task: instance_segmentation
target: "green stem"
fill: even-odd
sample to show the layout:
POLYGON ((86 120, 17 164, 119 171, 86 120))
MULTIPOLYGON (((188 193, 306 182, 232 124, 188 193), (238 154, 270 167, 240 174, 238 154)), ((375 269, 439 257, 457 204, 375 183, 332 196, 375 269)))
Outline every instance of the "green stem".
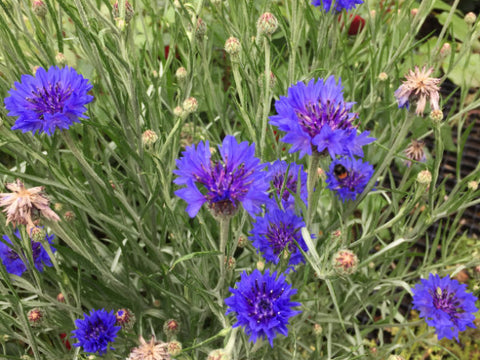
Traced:
POLYGON ((271 55, 269 39, 266 37, 264 37, 265 62, 264 85, 264 99, 262 119, 262 123, 260 145, 260 153, 263 154, 265 146, 265 139, 267 128, 267 124, 268 114, 270 110, 270 92, 271 94, 270 87, 270 74, 271 70, 270 69, 271 55))
POLYGON ((319 165, 320 159, 320 155, 318 152, 314 151, 310 159, 310 162, 308 170, 307 186, 308 196, 308 205, 306 221, 306 225, 307 229, 311 228, 312 221, 312 217, 316 209, 316 202, 314 205, 314 188, 317 181, 318 176, 318 172, 317 170, 319 165))
POLYGON ((242 87, 241 86, 241 79, 239 69, 239 65, 236 61, 232 61, 232 70, 234 78, 236 88, 238 95, 240 99, 240 111, 249 132, 251 139, 256 139, 256 133, 252 125, 249 117, 245 110, 245 100, 242 87))
POLYGON ((218 257, 219 261, 219 268, 220 274, 219 279, 217 285, 215 289, 219 296, 219 305, 222 306, 223 304, 222 290, 225 280, 226 276, 226 272, 225 261, 226 255, 225 253, 226 245, 229 233, 230 223, 230 217, 222 217, 219 222, 220 222, 220 238, 219 251, 220 253, 218 257))

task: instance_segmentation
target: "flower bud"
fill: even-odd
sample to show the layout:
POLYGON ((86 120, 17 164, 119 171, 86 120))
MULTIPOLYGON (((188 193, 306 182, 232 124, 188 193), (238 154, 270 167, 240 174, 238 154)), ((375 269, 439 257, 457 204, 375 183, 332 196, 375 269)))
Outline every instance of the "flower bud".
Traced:
POLYGON ((150 147, 158 140, 158 136, 153 130, 147 129, 149 130, 144 131, 142 135, 142 145, 145 147, 150 147))
POLYGON ((169 355, 174 357, 179 355, 181 353, 182 349, 182 344, 179 342, 175 340, 170 342, 167 345, 167 351, 169 355))
POLYGON ((465 15, 464 20, 468 25, 473 25, 476 21, 476 17, 475 13, 471 12, 470 12, 465 15))
POLYGON ((182 117, 184 114, 184 109, 183 111, 182 107, 178 106, 173 109, 173 114, 178 117, 182 117))
POLYGON ((40 0, 34 0, 32 5, 33 13, 38 17, 43 19, 46 15, 48 11, 48 8, 44 1, 40 0))
POLYGON ((170 338, 174 337, 175 336, 179 333, 180 329, 180 325, 179 322, 173 319, 166 320, 163 326, 163 330, 167 337, 170 338))
POLYGON ((431 172, 428 170, 422 170, 424 171, 420 171, 417 176, 417 181, 419 184, 426 185, 430 185, 432 178, 431 172))
POLYGON ((440 48, 440 56, 442 59, 448 57, 451 53, 451 47, 450 43, 445 43, 442 46, 441 50, 440 48))
POLYGON ((388 74, 384 72, 382 72, 378 75, 378 79, 381 81, 386 81, 388 78, 388 74))
POLYGON ((56 63, 61 67, 65 66, 67 62, 65 55, 62 53, 60 52, 56 54, 55 59, 56 63))
POLYGON ((418 8, 414 8, 410 10, 411 16, 414 17, 418 14, 418 8))
POLYGON ((126 308, 122 308, 117 311, 115 315, 116 317, 116 325, 122 327, 122 329, 127 331, 132 329, 136 321, 136 318, 134 314, 131 310, 126 308))
MULTIPOLYGON (((127 24, 130 22, 133 17, 135 12, 134 11, 133 7, 127 0, 125 3, 125 14, 124 19, 127 24)), ((119 5, 117 0, 112 9, 112 14, 115 19, 119 18, 120 16, 119 5)))
POLYGON ((45 240, 46 235, 46 231, 43 228, 36 226, 30 229, 30 237, 33 241, 38 242, 45 240))
POLYGON ((323 333, 323 329, 321 325, 316 323, 313 326, 313 331, 314 335, 319 336, 323 333))
POLYGON ((207 360, 230 360, 231 358, 230 354, 225 351, 225 349, 214 349, 216 350, 212 350, 208 355, 207 360))
POLYGON ((76 214, 71 211, 68 211, 64 213, 64 217, 65 221, 70 222, 74 220, 76 216, 74 215, 76 214))
POLYGON ((205 23, 201 18, 197 18, 196 26, 195 30, 195 34, 196 38, 200 40, 203 39, 206 33, 207 29, 207 27, 205 23))
POLYGON ((232 36, 227 39, 225 43, 225 50, 232 58, 237 59, 239 56, 242 47, 240 42, 237 38, 232 36))
POLYGON ((63 293, 59 293, 56 298, 58 302, 63 303, 65 303, 65 297, 63 293))
POLYGON ((260 260, 256 263, 256 267, 259 271, 263 271, 265 267, 265 262, 260 260))
POLYGON ((188 74, 187 70, 183 67, 179 67, 176 72, 175 75, 179 82, 181 82, 185 81, 188 75, 188 74))
POLYGON ((41 325, 45 319, 45 312, 41 309, 37 308, 33 308, 35 309, 31 309, 28 313, 27 316, 29 322, 33 327, 37 327, 41 325))
POLYGON ((353 274, 357 270, 358 262, 358 258, 355 253, 347 249, 343 250, 339 250, 334 256, 332 260, 332 264, 335 271, 340 275, 344 276, 353 274))
POLYGON ((243 248, 247 246, 248 242, 248 240, 246 236, 242 234, 242 236, 241 234, 238 241, 238 245, 236 245, 240 248, 243 248))
POLYGON ((402 356, 398 355, 390 355, 387 360, 404 360, 404 358, 402 356))
POLYGON ((188 114, 194 113, 198 108, 198 104, 197 100, 193 97, 190 97, 185 100, 182 105, 183 110, 188 114))
POLYGON ((54 205, 54 209, 56 212, 60 212, 63 208, 63 204, 61 203, 55 203, 54 205))
POLYGON ((430 114, 430 118, 434 124, 440 124, 443 119, 443 114, 442 110, 436 109, 438 110, 433 110, 430 114))
POLYGON ((266 12, 265 13, 261 15, 257 22, 257 30, 258 34, 267 36, 271 36, 276 30, 278 26, 278 21, 272 13, 266 12))
MULTIPOLYGON (((276 78, 272 71, 270 73, 268 85, 271 88, 269 89, 273 89, 275 87, 276 83, 276 78)), ((259 76, 258 81, 259 86, 263 87, 264 85, 264 83, 265 75, 263 71, 259 76)))
POLYGON ((373 18, 377 17, 376 16, 376 10, 371 10, 370 12, 370 16, 373 18))
POLYGON ((6 334, 5 334, 1 336, 0 337, 0 342, 8 342, 10 340, 10 336, 6 334))
POLYGON ((474 180, 470 181, 469 180, 467 187, 468 185, 468 189, 472 191, 476 191, 478 189, 478 185, 479 185, 477 181, 472 181, 474 180))
POLYGON ((229 271, 233 271, 231 270, 235 269, 236 263, 236 261, 234 257, 231 256, 227 257, 229 258, 225 257, 224 262, 225 268, 229 271))
POLYGON ((115 21, 117 27, 122 33, 125 30, 126 26, 126 22, 125 20, 120 18, 116 18, 115 21))

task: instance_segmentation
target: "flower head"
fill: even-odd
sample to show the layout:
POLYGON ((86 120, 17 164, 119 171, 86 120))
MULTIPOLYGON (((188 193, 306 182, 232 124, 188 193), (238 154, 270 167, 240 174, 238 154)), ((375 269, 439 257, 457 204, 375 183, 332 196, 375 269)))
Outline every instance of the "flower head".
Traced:
POLYGON ((241 203, 247 212, 253 216, 259 212, 261 204, 268 200, 267 190, 268 184, 262 171, 264 167, 254 155, 256 147, 245 142, 238 143, 234 137, 229 135, 224 138, 222 146, 218 147, 221 160, 217 161, 211 161, 211 153, 208 141, 199 143, 197 147, 193 144, 182 153, 183 157, 177 160, 178 169, 173 172, 178 176, 173 182, 180 185, 186 185, 186 187, 176 191, 175 194, 187 202, 187 212, 192 218, 197 214, 202 205, 206 202, 215 215, 230 216, 235 213, 241 203))
MULTIPOLYGON (((353 152, 351 137, 355 137, 357 133, 352 123, 358 114, 349 112, 354 103, 343 101, 343 89, 340 79, 337 86, 334 76, 330 76, 327 80, 319 79, 316 83, 314 78, 307 84, 300 82, 288 88, 288 97, 282 97, 274 104, 278 114, 270 117, 270 123, 288 134, 280 140, 291 145, 290 153, 300 151, 300 158, 306 154, 311 155, 313 150, 321 152, 328 151, 333 158, 337 155, 348 155, 353 152)), ((367 138, 364 132, 362 141, 356 143, 357 147, 375 140, 372 138, 367 138)))
POLYGON ((417 115, 422 115, 424 111, 427 99, 430 101, 431 110, 439 110, 439 92, 440 88, 438 85, 442 79, 430 77, 434 69, 432 68, 427 69, 425 65, 421 70, 417 67, 415 67, 415 71, 410 70, 409 74, 405 75, 406 81, 395 91, 394 95, 397 100, 399 108, 408 107, 411 100, 416 101, 417 105, 415 111, 417 115))
POLYGON ((362 193, 373 174, 374 170, 372 165, 359 159, 344 157, 332 161, 326 180, 327 184, 327 188, 336 192, 337 196, 343 200, 355 200, 358 194, 362 193))
POLYGON ((171 358, 167 350, 168 343, 162 342, 157 342, 154 336, 152 336, 151 340, 147 343, 141 335, 139 339, 141 345, 138 347, 133 349, 130 354, 127 360, 170 360, 171 358))
POLYGON ((6 208, 2 211, 7 213, 7 224, 11 221, 15 227, 19 224, 26 225, 29 230, 33 229, 34 226, 32 217, 36 216, 38 212, 50 220, 57 221, 60 219, 56 213, 49 208, 50 201, 47 199, 43 193, 44 187, 37 187, 26 189, 21 181, 18 179, 13 183, 6 183, 5 187, 13 193, 0 193, 0 207, 4 207, 6 208))
POLYGON ((412 140, 408 147, 405 150, 405 156, 410 160, 406 160, 405 163, 409 168, 411 166, 412 162, 411 160, 418 162, 424 162, 426 161, 426 157, 424 149, 425 145, 425 142, 423 141, 412 140))
POLYGON ((291 296, 296 294, 297 290, 292 288, 286 281, 284 275, 280 275, 277 280, 277 272, 272 274, 268 271, 264 274, 255 269, 249 276, 243 271, 240 281, 236 283, 236 289, 230 288, 232 296, 226 299, 225 302, 229 308, 225 314, 236 313, 237 321, 232 327, 243 326, 247 335, 249 335, 251 341, 256 342, 258 338, 268 339, 272 347, 276 333, 280 333, 287 337, 288 333, 287 325, 290 317, 291 317, 301 312, 293 310, 291 307, 300 306, 300 303, 290 301, 291 296))
POLYGON ((270 197, 274 200, 278 197, 281 201, 284 208, 294 208, 295 202, 295 198, 293 194, 297 194, 298 185, 300 185, 300 193, 298 194, 305 204, 307 203, 307 197, 308 197, 306 185, 307 179, 307 173, 303 170, 303 165, 299 165, 295 163, 288 164, 285 160, 277 160, 269 166, 267 174, 268 179, 272 186, 272 190, 277 194, 271 194, 270 197))
POLYGON ((329 12, 332 6, 332 2, 335 6, 335 10, 339 12, 343 10, 344 9, 348 11, 349 10, 355 8, 357 4, 362 4, 364 0, 312 0, 311 4, 317 7, 318 7, 322 6, 325 11, 329 12))
MULTIPOLYGON (((0 242, 0 257, 8 273, 20 276, 27 270, 27 264, 24 262, 25 256, 20 256, 18 252, 13 249, 14 248, 6 244, 13 244, 11 240, 7 235, 3 235, 3 239, 6 243, 0 242)), ((51 267, 52 265, 49 255, 40 242, 31 241, 32 255, 34 261, 34 265, 39 272, 42 272, 45 266, 51 267)), ((46 235, 45 239, 52 245, 55 235, 46 235)), ((18 229, 13 233, 17 238, 21 240, 21 236, 18 229)), ((51 246, 52 252, 57 250, 51 246)))
POLYGON ((107 351, 109 342, 113 342, 117 336, 117 332, 122 328, 119 326, 115 326, 116 321, 116 317, 113 311, 108 312, 104 309, 98 310, 91 309, 89 316, 84 312, 84 319, 79 319, 75 320, 76 330, 72 331, 73 337, 77 339, 78 343, 72 345, 77 347, 82 346, 85 352, 103 354, 107 351))
POLYGON ((301 233, 301 228, 306 226, 301 218, 296 216, 293 210, 288 209, 284 211, 277 208, 266 213, 265 217, 257 217, 255 223, 251 232, 252 236, 250 238, 258 252, 262 252, 264 259, 277 265, 281 257, 285 256, 289 257, 288 265, 292 266, 305 261, 301 252, 298 248, 297 244, 306 252, 308 248, 303 239, 301 233))
POLYGON ((421 279, 421 283, 417 284, 413 289, 413 308, 420 311, 420 317, 423 317, 428 325, 435 327, 439 339, 446 337, 451 340, 454 336, 458 340, 458 335, 459 331, 464 331, 468 327, 475 328, 474 322, 475 318, 474 313, 479 310, 474 306, 477 299, 474 295, 466 292, 466 285, 462 284, 448 276, 440 278, 438 274, 430 274, 428 279, 421 279))
POLYGON ((23 133, 28 131, 44 133, 51 136, 56 129, 67 129, 75 122, 80 122, 78 118, 89 118, 83 114, 86 110, 85 105, 91 102, 93 97, 87 94, 93 87, 88 80, 68 66, 63 68, 53 66, 47 71, 41 67, 37 69, 35 76, 22 74, 21 83, 15 82, 15 88, 9 91, 10 96, 4 99, 9 116, 19 116, 11 130, 21 129, 23 133))

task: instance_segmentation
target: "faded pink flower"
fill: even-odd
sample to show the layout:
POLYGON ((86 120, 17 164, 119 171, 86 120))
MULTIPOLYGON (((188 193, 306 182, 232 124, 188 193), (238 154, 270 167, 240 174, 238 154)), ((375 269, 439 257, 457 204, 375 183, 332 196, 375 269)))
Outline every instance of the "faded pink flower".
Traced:
POLYGON ((162 342, 157 342, 154 337, 147 343, 141 335, 139 339, 141 345, 138 347, 133 349, 129 356, 127 360, 170 360, 171 358, 167 350, 168 343, 162 342))
POLYGON ((410 167, 412 163, 411 160, 413 160, 417 162, 424 162, 426 161, 426 157, 424 149, 425 145, 425 142, 423 141, 412 140, 408 147, 404 150, 405 155, 409 160, 406 160, 405 163, 407 167, 410 167))
POLYGON ((61 220, 58 216, 49 206, 50 201, 47 198, 43 193, 45 187, 34 187, 27 190, 21 180, 17 179, 14 183, 6 183, 5 187, 13 193, 0 193, 0 207, 4 207, 6 208, 2 211, 7 213, 7 218, 6 225, 10 222, 15 226, 19 224, 26 225, 29 231, 35 226, 33 222, 32 217, 38 216, 38 212, 42 215, 51 220, 56 221, 61 220))
POLYGON ((409 101, 416 101, 417 106, 415 111, 417 115, 423 115, 427 99, 430 101, 431 110, 439 110, 439 91, 440 89, 439 84, 442 79, 429 77, 433 71, 433 67, 428 69, 424 66, 421 71, 416 65, 415 71, 410 70, 409 74, 405 76, 406 80, 394 93, 400 108, 409 105, 409 101))

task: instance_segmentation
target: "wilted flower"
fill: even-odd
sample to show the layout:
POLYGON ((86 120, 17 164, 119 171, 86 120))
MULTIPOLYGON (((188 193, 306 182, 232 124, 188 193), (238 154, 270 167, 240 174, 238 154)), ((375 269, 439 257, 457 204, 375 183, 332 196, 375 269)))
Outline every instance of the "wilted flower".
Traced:
POLYGON ((439 110, 439 92, 440 88, 438 85, 442 79, 430 77, 434 69, 432 68, 427 69, 425 65, 421 70, 416 66, 414 71, 410 70, 409 74, 405 76, 406 80, 395 92, 394 94, 397 100, 399 108, 409 106, 409 101, 413 100, 417 102, 416 111, 415 111, 417 115, 422 115, 424 111, 427 99, 430 101, 430 106, 432 110, 439 110))
POLYGON ((305 261, 303 255, 298 247, 307 252, 308 248, 303 239, 300 228, 305 227, 304 221, 299 217, 295 215, 294 211, 288 209, 284 211, 277 208, 267 212, 264 217, 257 217, 255 222, 251 231, 252 236, 250 238, 258 252, 262 252, 265 260, 278 265, 280 259, 285 256, 289 258, 288 263, 290 267, 305 261))
POLYGON ((287 97, 282 96, 275 103, 275 107, 278 114, 270 117, 270 123, 288 134, 280 140, 293 145, 289 153, 300 151, 300 158, 307 154, 312 156, 312 151, 328 152, 334 159, 336 155, 363 156, 362 146, 372 142, 375 138, 368 138, 369 132, 365 131, 358 136, 356 128, 351 124, 358 114, 349 112, 354 103, 344 102, 341 81, 337 85, 334 77, 330 76, 327 80, 319 79, 316 83, 313 78, 308 84, 299 82, 289 88, 287 97))
POLYGON ((349 10, 355 8, 357 4, 362 4, 364 0, 312 0, 311 4, 317 7, 318 7, 322 6, 325 11, 329 12, 332 6, 333 2, 335 6, 335 10, 339 12, 343 10, 344 9, 348 11, 349 10))
POLYGON ((61 220, 56 213, 50 209, 49 205, 50 201, 43 195, 44 187, 37 187, 26 189, 20 179, 18 179, 13 183, 6 183, 5 187, 13 193, 0 193, 0 207, 6 208, 2 211, 7 213, 7 225, 10 221, 15 226, 20 224, 27 225, 27 229, 30 230, 35 227, 32 217, 37 217, 38 212, 42 215, 51 220, 56 221, 61 220))
POLYGON ((327 174, 327 188, 336 192, 337 196, 343 201, 348 200, 355 200, 357 196, 362 193, 373 174, 374 170, 372 165, 359 159, 344 157, 333 161, 327 174))
MULTIPOLYGON (((422 141, 412 140, 408 147, 406 148, 405 152, 405 156, 409 159, 418 162, 424 162, 426 161, 426 157, 424 149, 425 145, 426 144, 422 141)), ((412 162, 407 160, 405 163, 408 167, 411 166, 412 162)))
POLYGON ((443 119, 443 114, 442 110, 438 109, 431 111, 431 112, 429 116, 433 123, 438 125, 439 124, 440 124, 443 119))
POLYGON ((10 96, 4 99, 6 109, 9 110, 8 116, 19 116, 11 130, 21 129, 23 133, 29 131, 43 133, 51 136, 56 128, 67 129, 75 122, 80 122, 79 118, 89 118, 84 113, 86 109, 85 105, 92 101, 94 97, 87 94, 93 87, 87 79, 68 66, 63 68, 53 66, 47 71, 41 67, 37 69, 35 76, 22 74, 21 83, 15 82, 15 89, 9 91, 10 96))
POLYGON ((455 337, 458 342, 458 335, 459 331, 464 331, 468 327, 475 328, 475 313, 479 310, 474 306, 477 299, 475 296, 465 291, 467 287, 465 284, 460 284, 457 280, 451 279, 448 274, 445 278, 440 278, 438 274, 430 274, 428 279, 421 279, 421 283, 417 284, 412 290, 413 294, 413 308, 420 311, 420 317, 423 317, 428 325, 435 327, 438 338, 441 339, 445 337, 450 340, 455 337))
POLYGON ((205 35, 207 30, 207 26, 204 21, 200 18, 197 18, 196 26, 195 31, 195 35, 200 41, 205 35))
POLYGON ((176 161, 178 169, 173 172, 178 176, 173 182, 179 185, 187 185, 174 193, 188 203, 187 210, 190 217, 194 217, 205 202, 215 215, 230 216, 236 212, 240 202, 247 212, 253 216, 260 211, 260 207, 268 198, 267 192, 268 184, 265 178, 265 174, 261 171, 264 167, 254 155, 255 147, 247 142, 237 143, 235 137, 229 135, 224 138, 222 146, 218 146, 221 161, 211 161, 211 152, 208 141, 201 141, 197 146, 193 145, 187 148, 182 154, 182 158, 176 161))
POLYGON ((276 205, 276 198, 278 197, 284 208, 295 208, 295 198, 293 194, 297 194, 297 190, 299 185, 299 191, 298 195, 304 202, 306 205, 308 195, 306 186, 307 180, 307 173, 303 170, 303 165, 299 165, 295 163, 290 163, 290 164, 283 160, 277 160, 270 165, 267 173, 268 181, 271 183, 273 192, 275 192, 269 195, 276 205))
POLYGON ((119 326, 115 326, 116 321, 116 317, 113 311, 108 312, 104 309, 98 310, 91 309, 89 316, 84 312, 84 319, 79 319, 75 320, 76 330, 72 331, 73 337, 77 339, 79 342, 72 345, 78 347, 82 346, 85 352, 96 353, 103 355, 107 350, 110 342, 114 342, 118 332, 122 328, 119 326))
POLYGON ((250 336, 250 341, 255 342, 260 338, 267 338, 273 348, 273 340, 279 332, 288 337, 288 330, 286 326, 290 317, 296 315, 301 312, 292 310, 292 307, 300 306, 300 303, 290 301, 291 296, 295 295, 298 290, 292 288, 286 281, 284 275, 280 275, 277 280, 277 272, 272 274, 268 271, 264 274, 255 269, 249 276, 245 271, 241 275, 241 280, 236 283, 236 289, 230 288, 232 296, 224 300, 228 307, 226 314, 236 313, 237 322, 232 327, 243 326, 247 335, 250 336))
POLYGON ((151 340, 147 343, 141 335, 139 339, 140 343, 140 346, 132 350, 127 360, 170 360, 171 358, 167 350, 167 343, 163 342, 157 342, 154 336, 152 336, 151 340))
MULTIPOLYGON (((6 243, 0 242, 0 257, 8 273, 20 276, 27 270, 27 265, 17 252, 11 247, 6 244, 12 245, 12 241, 7 235, 3 235, 3 239, 6 243)), ((35 267, 40 272, 42 272, 45 266, 51 267, 52 265, 49 255, 40 242, 31 241, 32 255, 35 267)), ((49 244, 53 244, 53 241, 56 235, 46 235, 45 239, 49 244)), ((18 229, 13 233, 17 238, 21 240, 21 236, 18 229)), ((52 252, 56 252, 55 248, 51 247, 52 252)))
POLYGON ((182 107, 178 106, 176 106, 173 110, 173 114, 178 117, 182 117, 185 113, 185 112, 182 107))
POLYGON ((477 181, 471 180, 473 181, 469 181, 467 185, 468 189, 472 191, 476 191, 477 190, 479 185, 477 181))

